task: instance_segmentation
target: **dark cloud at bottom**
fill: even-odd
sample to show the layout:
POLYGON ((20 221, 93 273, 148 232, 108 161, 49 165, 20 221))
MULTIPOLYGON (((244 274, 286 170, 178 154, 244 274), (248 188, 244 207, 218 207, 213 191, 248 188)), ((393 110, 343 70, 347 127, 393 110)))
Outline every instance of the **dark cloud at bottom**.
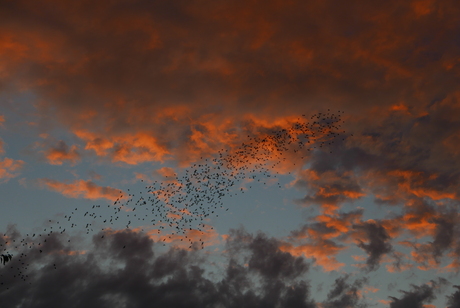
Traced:
MULTIPOLYGON (((367 280, 363 278, 354 281, 347 275, 336 279, 325 301, 319 304, 312 297, 308 271, 310 266, 304 259, 279 250, 277 240, 262 233, 254 235, 240 229, 231 231, 226 244, 227 257, 222 266, 223 274, 217 281, 206 276, 208 258, 197 251, 190 251, 174 248, 162 253, 158 252, 157 243, 144 234, 128 230, 116 232, 108 231, 93 236, 93 249, 83 254, 76 253, 63 235, 53 234, 41 248, 43 253, 37 248, 30 249, 26 256, 19 254, 0 269, 0 302, 3 307, 76 307, 116 307, 295 307, 311 308, 316 307, 336 308, 343 307, 369 307, 359 295, 367 280)), ((392 298, 391 307, 417 307, 434 299, 437 287, 448 283, 440 279, 428 285, 413 286, 414 291, 404 292, 402 299, 392 298)), ((458 307, 459 290, 447 298, 449 307, 458 307)), ((15 237, 20 238, 17 231, 15 237)))
POLYGON ((4 307, 87 307, 285 307, 317 307, 310 297, 310 287, 306 281, 298 278, 308 270, 308 265, 304 259, 279 251, 276 240, 267 238, 263 233, 255 237, 241 230, 234 232, 234 239, 228 245, 232 251, 239 251, 238 257, 229 257, 222 279, 216 282, 205 277, 204 256, 196 251, 190 251, 174 248, 160 254, 156 252, 156 244, 148 236, 128 230, 119 232, 100 234, 93 236, 93 250, 84 254, 72 253, 67 241, 60 235, 51 236, 42 248, 44 253, 34 248, 29 251, 27 257, 17 256, 0 270, 2 283, 0 294, 0 301, 4 307), (238 259, 243 254, 249 257, 249 265, 244 265, 238 259), (19 273, 23 267, 24 261, 30 264, 19 273), (19 277, 23 274, 28 275, 23 281, 19 277), (249 242, 241 241, 248 238, 249 242))
POLYGON ((453 286, 458 290, 452 294, 453 295, 448 296, 448 308, 451 308, 460 307, 460 286, 453 286))
MULTIPOLYGON (((435 298, 436 300, 436 295, 441 287, 448 284, 448 281, 442 278, 438 278, 437 280, 431 280, 430 284, 426 284, 418 286, 416 285, 412 285, 412 291, 401 291, 404 295, 400 298, 391 297, 392 301, 390 304, 390 308, 422 308, 426 304, 431 303, 435 298)), ((458 307, 457 305, 452 307, 458 307)))

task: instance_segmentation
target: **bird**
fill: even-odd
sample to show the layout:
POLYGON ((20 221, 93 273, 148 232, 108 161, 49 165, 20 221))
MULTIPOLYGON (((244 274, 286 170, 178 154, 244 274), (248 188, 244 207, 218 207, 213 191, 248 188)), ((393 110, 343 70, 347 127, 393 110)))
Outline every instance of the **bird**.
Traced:
MULTIPOLYGON (((202 156, 179 172, 165 175, 163 179, 148 182, 141 179, 142 189, 136 192, 133 187, 127 189, 127 193, 120 190, 116 197, 107 205, 95 204, 86 209, 77 207, 62 217, 48 220, 41 232, 34 232, 19 241, 24 252, 28 249, 40 253, 51 253, 53 247, 46 239, 64 239, 70 230, 77 230, 79 226, 88 234, 98 231, 101 239, 110 240, 110 230, 123 222, 126 229, 130 229, 136 225, 144 226, 146 221, 151 222, 151 227, 157 229, 157 235, 169 233, 168 242, 163 238, 162 242, 174 245, 176 240, 184 249, 194 249, 195 240, 204 248, 206 238, 197 239, 196 234, 202 235, 215 229, 209 225, 209 217, 221 218, 230 213, 225 201, 226 197, 233 197, 251 189, 253 185, 244 185, 253 181, 266 186, 277 181, 278 174, 277 167, 287 161, 302 162, 314 152, 332 153, 337 146, 348 138, 342 127, 344 122, 341 118, 343 112, 331 113, 329 108, 326 112, 315 114, 309 118, 304 114, 285 126, 275 124, 270 127, 256 127, 239 136, 241 142, 228 148, 222 148, 207 156, 202 156)), ((3 265, 12 260, 12 254, 6 253, 0 256, 0 260, 3 265)), ((1 244, 6 249, 17 244, 14 240, 1 244)), ((27 260, 30 256, 23 254, 20 260, 27 260)), ((283 189, 278 181, 277 189, 283 189)), ((19 270, 24 271, 25 265, 19 270)), ((67 238, 68 246, 71 240, 67 238)))

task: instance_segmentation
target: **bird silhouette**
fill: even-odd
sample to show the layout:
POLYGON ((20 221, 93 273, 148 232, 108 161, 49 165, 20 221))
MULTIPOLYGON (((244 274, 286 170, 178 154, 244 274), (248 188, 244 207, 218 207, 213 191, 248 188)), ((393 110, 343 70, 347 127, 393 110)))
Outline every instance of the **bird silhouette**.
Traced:
POLYGON ((120 190, 115 200, 106 205, 94 204, 86 209, 76 208, 66 215, 53 219, 49 219, 41 231, 28 234, 23 238, 5 234, 0 240, 0 244, 5 253, 0 256, 0 260, 4 265, 12 259, 12 255, 6 252, 7 248, 23 253, 20 257, 22 263, 15 274, 23 280, 27 279, 26 275, 27 261, 30 257, 27 251, 33 256, 50 254, 56 248, 46 239, 59 240, 67 239, 67 243, 72 242, 68 233, 81 227, 88 235, 97 232, 101 241, 111 240, 110 231, 123 225, 127 229, 137 226, 148 227, 156 230, 157 241, 179 245, 185 249, 204 249, 208 233, 215 229, 208 224, 211 217, 222 217, 221 212, 228 214, 230 209, 225 203, 226 198, 246 193, 253 185, 244 185, 252 182, 267 186, 276 182, 278 189, 283 189, 277 178, 283 164, 292 162, 297 168, 301 168, 302 162, 315 152, 330 153, 347 138, 343 129, 342 110, 335 114, 329 112, 314 114, 308 120, 304 114, 286 125, 254 126, 239 136, 240 143, 219 150, 207 156, 203 156, 179 172, 165 175, 162 180, 147 181, 141 180, 143 189, 137 192, 127 189, 127 194, 120 190))

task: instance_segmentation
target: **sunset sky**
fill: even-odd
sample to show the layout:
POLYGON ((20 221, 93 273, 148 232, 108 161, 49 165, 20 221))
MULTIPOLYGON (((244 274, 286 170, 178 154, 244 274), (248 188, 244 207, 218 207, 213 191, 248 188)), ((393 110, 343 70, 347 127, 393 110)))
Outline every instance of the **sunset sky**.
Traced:
POLYGON ((0 267, 0 307, 112 307, 119 308, 164 307, 297 307, 314 308, 365 307, 413 308, 460 307, 460 4, 453 0, 363 1, 219 0, 207 1, 105 0, 101 1, 2 0, 0 6, 0 254, 11 254, 13 259, 0 267))

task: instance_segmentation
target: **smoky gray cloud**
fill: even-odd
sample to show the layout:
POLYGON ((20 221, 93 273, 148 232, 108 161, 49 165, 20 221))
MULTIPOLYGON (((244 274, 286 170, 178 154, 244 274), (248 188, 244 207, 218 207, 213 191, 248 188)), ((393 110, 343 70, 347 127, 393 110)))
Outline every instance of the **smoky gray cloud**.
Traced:
POLYGON ((380 225, 376 223, 364 223, 361 225, 354 226, 355 229, 362 230, 364 231, 368 241, 367 243, 362 242, 358 243, 358 247, 362 248, 368 255, 366 262, 369 271, 375 270, 379 265, 379 263, 383 255, 390 253, 392 250, 392 246, 389 242, 391 239, 385 229, 380 225))
POLYGON ((416 285, 412 285, 412 291, 405 291, 401 290, 403 296, 399 298, 394 297, 390 297, 391 299, 390 308, 422 308, 426 304, 430 304, 435 298, 436 300, 439 289, 450 283, 445 279, 439 278, 436 280, 431 280, 429 284, 416 285))
POLYGON ((7 307, 19 306, 24 307, 141 307, 157 306, 168 307, 295 307, 312 308, 316 306, 312 298, 307 274, 308 266, 304 259, 279 251, 276 240, 263 234, 253 236, 242 230, 235 231, 233 239, 229 240, 229 249, 236 249, 248 256, 249 262, 247 266, 231 256, 223 267, 224 274, 220 279, 212 280, 207 276, 206 257, 194 251, 171 248, 165 252, 159 252, 155 242, 145 235, 128 230, 116 232, 102 232, 93 237, 93 249, 83 254, 71 249, 71 245, 62 234, 52 234, 41 247, 29 249, 26 256, 22 254, 14 256, 12 260, 0 269, 2 283, 0 291, 0 302, 7 307), (261 278, 263 289, 253 280, 257 277, 261 278), (250 241, 241 242, 242 234, 250 241))

